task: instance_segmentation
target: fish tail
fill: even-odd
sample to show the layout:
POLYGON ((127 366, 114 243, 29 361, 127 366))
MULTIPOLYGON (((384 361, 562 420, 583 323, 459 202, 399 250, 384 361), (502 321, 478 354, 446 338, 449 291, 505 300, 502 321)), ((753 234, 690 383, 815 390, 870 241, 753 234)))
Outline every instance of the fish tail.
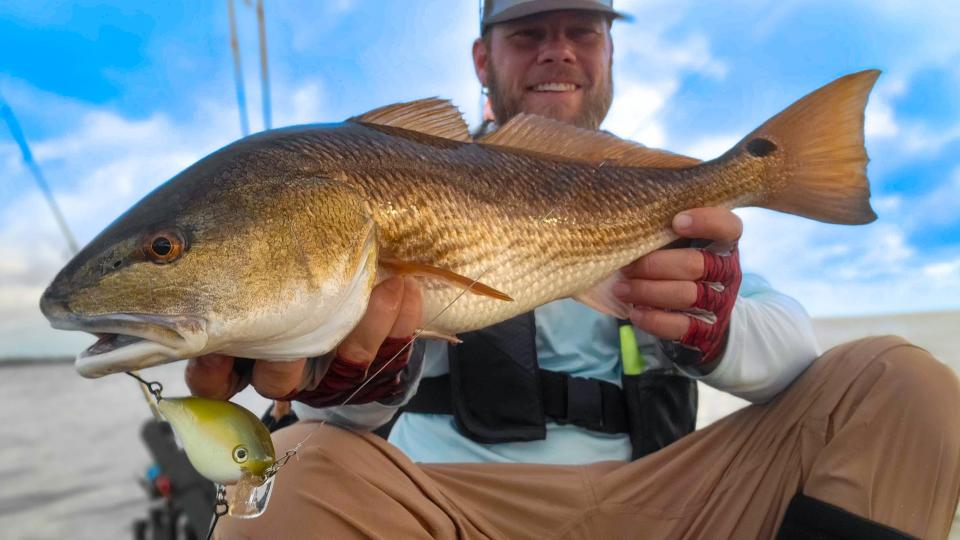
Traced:
POLYGON ((765 196, 759 206, 831 223, 861 224, 873 221, 877 217, 869 203, 870 191, 866 174, 868 158, 864 144, 864 111, 868 96, 881 71, 868 70, 842 77, 811 93, 768 121, 744 139, 737 147, 755 156, 765 156, 781 150, 782 166, 767 184, 765 196))

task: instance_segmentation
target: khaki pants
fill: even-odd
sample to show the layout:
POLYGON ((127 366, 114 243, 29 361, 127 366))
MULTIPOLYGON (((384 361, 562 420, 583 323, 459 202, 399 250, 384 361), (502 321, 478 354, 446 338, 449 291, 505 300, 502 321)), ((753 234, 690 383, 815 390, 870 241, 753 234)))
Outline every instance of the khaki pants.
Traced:
POLYGON ((661 451, 634 462, 604 462, 581 466, 514 464, 416 464, 382 438, 313 423, 300 423, 275 433, 278 455, 313 433, 296 458, 280 472, 268 512, 254 520, 222 519, 216 530, 220 538, 371 538, 394 539, 419 538, 584 538, 754 539, 774 537, 791 497, 798 492, 921 538, 946 538, 960 494, 960 386, 954 373, 923 350, 895 337, 869 338, 837 347, 819 359, 771 403, 750 406, 684 438, 661 451))

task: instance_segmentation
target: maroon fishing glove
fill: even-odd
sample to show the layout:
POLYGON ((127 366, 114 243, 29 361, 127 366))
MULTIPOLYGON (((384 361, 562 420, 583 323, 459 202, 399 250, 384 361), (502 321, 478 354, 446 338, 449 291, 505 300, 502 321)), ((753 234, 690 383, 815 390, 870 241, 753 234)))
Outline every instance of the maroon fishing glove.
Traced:
POLYGON ((665 353, 676 363, 683 366, 706 366, 718 359, 722 354, 726 345, 731 315, 742 280, 738 249, 735 247, 726 254, 717 254, 707 249, 699 250, 704 258, 704 274, 697 282, 697 297, 692 308, 705 318, 715 318, 715 322, 711 323, 691 315, 688 330, 678 341, 662 341, 661 346, 665 353))
POLYGON ((392 338, 388 337, 380 348, 374 360, 369 364, 348 359, 336 354, 316 386, 312 389, 299 390, 284 398, 286 400, 297 400, 315 408, 353 404, 360 404, 387 399, 402 394, 406 389, 403 373, 410 357, 410 344, 412 338, 392 338))

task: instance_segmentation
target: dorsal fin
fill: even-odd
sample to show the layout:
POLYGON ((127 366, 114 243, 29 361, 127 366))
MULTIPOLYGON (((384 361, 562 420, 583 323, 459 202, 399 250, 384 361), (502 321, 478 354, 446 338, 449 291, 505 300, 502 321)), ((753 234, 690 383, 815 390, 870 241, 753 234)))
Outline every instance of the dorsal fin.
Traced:
POLYGON ((439 137, 465 142, 470 142, 470 138, 467 125, 458 109, 450 101, 437 98, 428 98, 411 102, 401 103, 381 107, 370 111, 362 115, 351 118, 347 121, 388 126, 415 131, 439 137))
POLYGON ((649 148, 604 132, 584 129, 558 121, 530 114, 522 113, 515 116, 503 126, 480 139, 480 143, 520 149, 594 163, 606 162, 622 166, 665 168, 682 168, 694 166, 701 162, 697 159, 661 150, 649 148))

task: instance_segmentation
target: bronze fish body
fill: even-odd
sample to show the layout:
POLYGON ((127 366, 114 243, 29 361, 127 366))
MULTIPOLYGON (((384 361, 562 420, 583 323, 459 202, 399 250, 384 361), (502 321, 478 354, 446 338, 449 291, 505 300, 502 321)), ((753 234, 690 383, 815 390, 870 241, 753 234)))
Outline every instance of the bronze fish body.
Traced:
POLYGON ((374 285, 395 272, 420 276, 424 287, 424 330, 448 335, 485 327, 559 298, 574 297, 604 312, 623 316, 626 308, 609 293, 617 269, 677 238, 669 227, 674 215, 688 208, 760 206, 834 223, 866 223, 876 218, 870 207, 863 136, 863 110, 879 72, 867 71, 843 77, 805 97, 754 131, 723 156, 707 162, 639 146, 606 134, 582 130, 542 118, 520 115, 483 140, 471 141, 459 112, 445 101, 433 99, 384 107, 340 124, 292 127, 250 136, 209 155, 152 192, 97 236, 58 274, 41 299, 41 309, 55 328, 93 332, 101 339, 77 357, 81 374, 94 377, 216 352, 245 357, 283 360, 322 354, 334 348, 361 318, 374 285))

